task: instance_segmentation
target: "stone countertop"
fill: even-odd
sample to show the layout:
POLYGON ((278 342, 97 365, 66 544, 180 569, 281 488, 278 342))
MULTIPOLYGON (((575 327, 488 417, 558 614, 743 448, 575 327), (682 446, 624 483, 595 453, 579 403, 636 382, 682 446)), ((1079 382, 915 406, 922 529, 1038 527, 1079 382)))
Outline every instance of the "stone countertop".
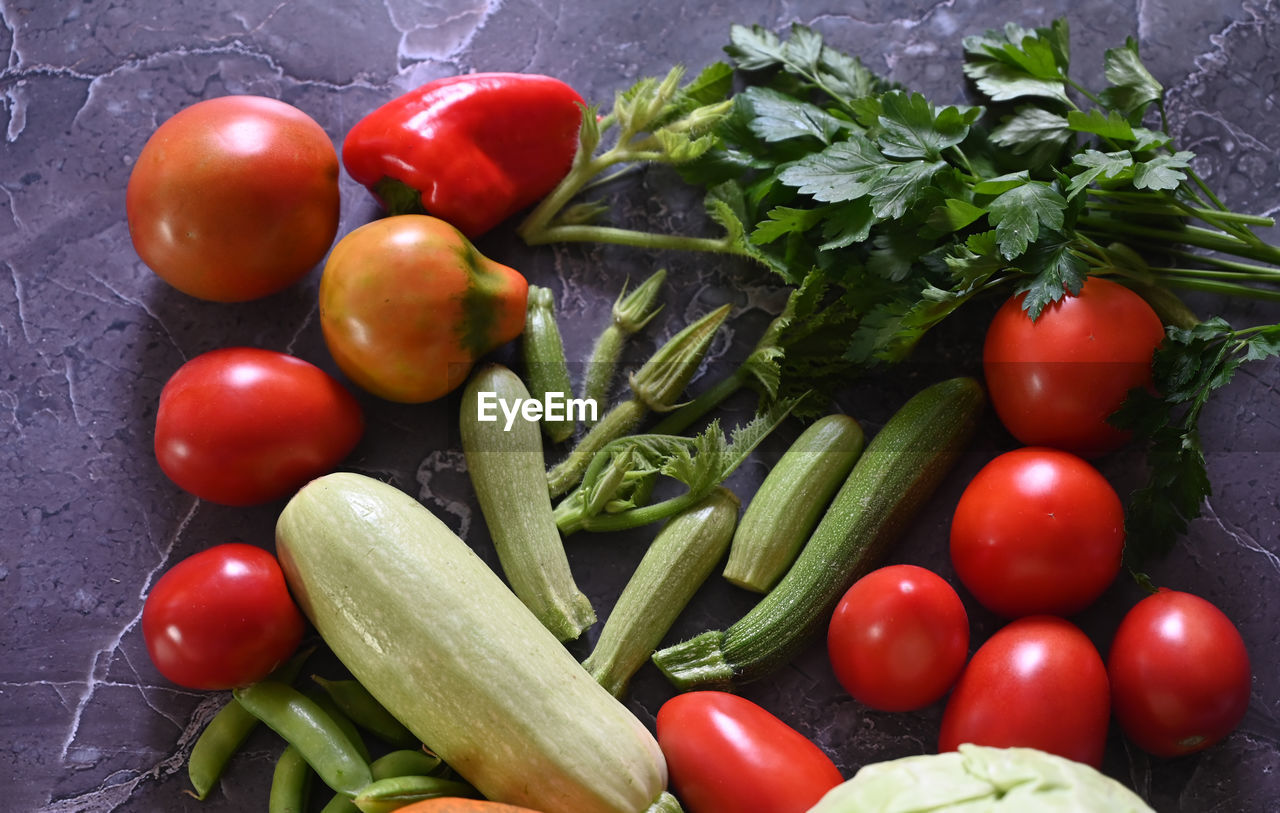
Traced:
MULTIPOLYGON (((876 70, 943 101, 962 101, 959 38, 1012 20, 1033 27, 1070 12, 1075 62, 1086 79, 1100 75, 1101 52, 1134 35, 1151 70, 1169 89, 1168 119, 1181 147, 1198 153, 1196 167, 1235 209, 1273 215, 1280 206, 1279 9, 1274 2, 1160 0, 1023 3, 964 0, 836 3, 802 0, 725 3, 450 0, 131 2, 1 0, 0 205, 0 433, 6 458, 0 477, 0 782, 6 811, 72 813, 265 810, 269 774, 281 743, 266 731, 255 733, 208 801, 186 795, 185 758, 198 728, 227 697, 177 688, 157 675, 146 653, 138 622, 148 587, 176 561, 216 543, 237 540, 270 547, 279 503, 243 510, 208 504, 179 491, 158 469, 150 447, 157 397, 169 374, 198 353, 228 345, 253 345, 291 352, 334 371, 318 327, 315 298, 319 273, 269 299, 232 306, 197 301, 168 288, 141 263, 130 244, 123 197, 132 162, 155 126, 195 101, 234 92, 278 97, 310 113, 339 145, 348 126, 382 102, 430 78, 474 70, 532 71, 560 76, 594 102, 679 62, 695 70, 721 57, 730 23, 758 23, 781 33, 793 20, 810 25, 876 70)), ((1202 429, 1215 491, 1185 540, 1151 571, 1158 582, 1206 596, 1238 623, 1255 660, 1250 712, 1229 740, 1195 757, 1157 761, 1126 745, 1113 724, 1105 768, 1167 813, 1275 811, 1280 795, 1280 646, 1280 520, 1276 364, 1247 366, 1206 411, 1202 429)), ((557 292, 571 352, 589 344, 624 278, 670 269, 665 310, 631 349, 636 360, 694 315, 731 301, 736 314, 710 365, 731 356, 782 303, 781 289, 763 272, 731 261, 591 246, 528 249, 500 230, 480 247, 557 292)), ((932 750, 941 706, 913 714, 874 713, 850 700, 835 683, 820 645, 789 667, 743 691, 825 747, 848 776, 865 763, 932 750)), ((435 510, 491 561, 493 555, 448 427, 447 403, 404 407, 361 395, 369 432, 345 465, 396 483, 435 510)), ((944 550, 948 517, 969 475, 1010 442, 991 422, 893 556, 951 573, 944 550)), ((643 549, 643 534, 615 540, 571 539, 569 557, 603 616, 643 549)), ((616 190, 615 219, 700 225, 696 199, 683 205, 678 182, 659 171, 639 173, 616 190)), ((750 601, 722 584, 708 583, 670 638, 730 622, 750 601)), ((893 383, 851 387, 847 407, 873 431, 898 401, 893 383)), ((952 369, 973 369, 979 327, 959 319, 931 346, 952 369)), ((1079 620, 1101 646, 1137 592, 1120 583, 1079 620)), ((636 678, 628 704, 647 724, 671 690, 650 666, 636 678)), ((1197 299, 1195 305, 1244 325, 1278 321, 1274 307, 1197 299)), ((368 194, 344 176, 341 234, 378 215, 368 194)), ((1123 453, 1101 465, 1118 483, 1131 479, 1138 464, 1123 453)), ((746 497, 768 466, 756 461, 735 476, 734 487, 746 497)), ((999 626, 968 598, 976 643, 999 626)), ((901 376, 904 394, 930 371, 927 346, 924 360, 901 376)))

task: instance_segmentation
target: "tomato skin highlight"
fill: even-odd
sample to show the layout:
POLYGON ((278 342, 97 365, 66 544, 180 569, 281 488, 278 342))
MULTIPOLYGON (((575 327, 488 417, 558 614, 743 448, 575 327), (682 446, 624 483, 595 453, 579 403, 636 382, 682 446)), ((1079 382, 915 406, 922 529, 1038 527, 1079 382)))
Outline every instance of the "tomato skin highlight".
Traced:
POLYGON ((1139 601, 1125 616, 1118 627, 1108 655, 1108 671, 1112 685, 1115 716, 1126 736, 1143 750, 1160 757, 1174 757, 1200 751, 1222 740, 1238 726, 1248 708, 1252 679, 1250 659, 1240 632, 1223 612, 1207 600, 1185 592, 1163 589, 1139 601))
POLYGON ((364 432, 364 415, 356 399, 332 376, 305 360, 286 354, 259 348, 233 347, 213 350, 189 360, 174 373, 162 389, 156 419, 154 447, 159 466, 174 483, 198 497, 223 505, 240 506, 260 504, 287 496, 314 477, 328 472, 352 451, 364 432))
POLYGON ((1113 583, 1121 568, 1125 535, 1123 502, 1103 475, 1086 460, 1068 452, 1045 447, 1026 447, 1001 454, 984 466, 967 485, 954 511, 950 533, 950 557, 959 579, 983 606, 1006 619, 1039 614, 1072 615, 1088 607, 1113 583))
POLYGON ((126 213, 133 245, 143 262, 161 278, 186 294, 209 301, 241 302, 275 293, 298 281, 321 261, 335 238, 339 222, 339 163, 332 141, 316 121, 292 105, 266 97, 233 95, 208 99, 185 108, 160 125, 145 144, 131 172, 126 194, 126 213))
POLYGON ((164 573, 150 590, 142 613, 142 630, 150 657, 161 674, 178 685, 199 690, 222 690, 248 685, 265 677, 297 650, 306 624, 288 590, 281 568, 272 553, 244 543, 226 543, 189 556, 164 573))
POLYGON ((677 695, 662 705, 656 719, 656 735, 668 765, 672 787, 688 813, 804 813, 843 778, 831 759, 814 743, 762 707, 737 695, 716 691, 695 691, 677 695))
POLYGON ((1151 356, 1164 337, 1163 324, 1152 308, 1137 294, 1119 284, 1103 278, 1088 277, 1077 296, 1068 295, 1046 307, 1034 323, 1022 309, 1025 293, 1008 299, 993 318, 985 338, 983 354, 984 375, 994 409, 1005 428, 1024 445, 1057 447, 1089 459, 1121 448, 1131 435, 1107 423, 1107 418, 1120 407, 1130 389, 1152 386, 1151 356))
POLYGON ((939 738, 939 751, 950 751, 967 742, 996 747, 1031 747, 1099 768, 1102 762, 1110 714, 1110 698, 1106 668, 1095 646, 1077 626, 1055 616, 1032 616, 1013 621, 992 635, 975 653, 963 671, 945 707, 939 738))
POLYGON ((954 683, 963 668, 968 655, 969 625, 964 605, 952 586, 932 571, 913 565, 892 565, 875 570, 858 580, 842 597, 832 617, 828 631, 828 654, 837 679, 853 698, 870 707, 885 711, 908 711, 923 708, 940 699, 954 683))

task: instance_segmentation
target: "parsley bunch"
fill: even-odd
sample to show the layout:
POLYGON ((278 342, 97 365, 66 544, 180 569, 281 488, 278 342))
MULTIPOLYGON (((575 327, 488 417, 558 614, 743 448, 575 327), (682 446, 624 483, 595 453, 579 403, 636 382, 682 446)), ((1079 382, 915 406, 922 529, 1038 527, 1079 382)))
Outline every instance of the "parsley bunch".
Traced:
POLYGON ((761 27, 732 26, 726 63, 712 65, 684 87, 677 68, 664 81, 645 80, 618 96, 612 113, 600 119, 587 110, 581 154, 565 183, 526 222, 521 232, 530 243, 567 239, 713 251, 749 257, 773 270, 793 290, 786 309, 766 331, 750 358, 694 402, 668 416, 656 431, 678 433, 743 386, 758 390, 764 402, 808 391, 826 393, 859 371, 904 360, 925 333, 977 296, 1024 294, 1023 306, 1032 319, 1093 275, 1116 275, 1145 295, 1173 328, 1156 372, 1193 367, 1207 371, 1190 409, 1184 406, 1185 383, 1163 376, 1160 398, 1136 396, 1119 418, 1150 442, 1153 481, 1131 504, 1130 524, 1169 537, 1182 531, 1209 488, 1193 427, 1204 397, 1230 378, 1205 347, 1247 348, 1225 356, 1242 360, 1267 354, 1271 327, 1239 332, 1216 320, 1198 324, 1170 289, 1280 300, 1280 250, 1252 232, 1272 220, 1229 210, 1191 167, 1194 154, 1176 147, 1165 123, 1164 88, 1142 63, 1134 39, 1104 53, 1105 88, 1090 91, 1071 78, 1069 24, 1063 19, 1032 30, 1014 25, 963 39, 964 69, 980 104, 940 104, 874 74, 856 58, 832 48, 814 30, 795 24, 786 40, 761 27), (608 208, 599 204, 567 205, 602 170, 628 160, 665 162, 706 192, 706 208, 723 233, 714 238, 651 234, 597 224, 608 208), (1164 510, 1154 495, 1179 493, 1175 508, 1164 510), (600 147, 613 126, 619 130, 612 146, 600 147))

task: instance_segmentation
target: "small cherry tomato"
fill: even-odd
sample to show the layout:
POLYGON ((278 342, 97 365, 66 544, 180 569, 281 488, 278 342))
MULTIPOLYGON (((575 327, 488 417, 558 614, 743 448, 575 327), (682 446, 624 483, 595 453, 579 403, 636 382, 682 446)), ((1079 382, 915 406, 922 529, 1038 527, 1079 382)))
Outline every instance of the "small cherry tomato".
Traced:
POLYGON ((983 351, 984 374, 993 407, 1006 429, 1024 445, 1041 445, 1064 449, 1085 457, 1094 457, 1118 449, 1130 436, 1107 422, 1133 388, 1152 387, 1152 354, 1164 337, 1162 321, 1140 296, 1119 284, 1103 278, 1089 277, 1078 294, 1048 305, 1035 322, 1021 309, 1025 294, 1014 296, 999 309, 988 328, 983 351))
POLYGON ((1115 715, 1127 737, 1145 751, 1160 757, 1172 757, 1199 751, 1222 740, 1240 723, 1247 709, 1252 681, 1250 661, 1243 639, 1231 620, 1212 603, 1189 593, 1163 589, 1137 603, 1123 618, 1113 639, 1108 659, 1115 715))
POLYGON ((1102 760, 1110 714, 1107 671, 1095 646, 1079 628, 1059 616, 1034 616, 1015 620, 996 632, 976 651, 962 673, 944 709, 939 740, 939 751, 955 750, 962 742, 997 747, 1031 747, 1099 768, 1102 760))
POLYGON ((281 568, 272 553, 242 542, 218 545, 184 559, 159 578, 145 600, 142 617, 142 630, 150 657, 161 674, 178 685, 199 690, 222 690, 247 685, 267 676, 297 649, 304 631, 304 619, 290 596, 281 568))
POLYGON ((1124 541, 1124 505, 1113 488, 1097 469, 1075 454, 1045 447, 1028 447, 1004 453, 988 463, 968 484, 954 511, 950 534, 950 557, 960 581, 985 608, 1009 618, 1038 614, 1071 615, 1090 605, 1112 584, 1121 567, 1124 541))
POLYGON ((930 570, 912 565, 893 565, 873 571, 857 581, 843 596, 834 612, 828 630, 828 654, 837 679, 850 695, 867 706, 884 711, 907 711, 922 708, 940 699, 952 686, 963 667, 968 654, 969 624, 964 605, 950 584, 930 570))
POLYGON ((335 238, 339 222, 338 158, 331 139, 314 119, 285 102, 258 96, 225 96, 194 103, 162 123, 145 144, 131 172, 126 194, 127 221, 135 250, 152 271, 179 290, 205 300, 228 302, 252 300, 281 290, 303 277, 321 261, 335 238))
POLYGON ((201 498, 220 504, 239 506, 264 503, 286 496, 308 481, 328 471, 350 453, 364 432, 363 410, 353 396, 330 375, 309 362, 287 354, 257 348, 237 347, 214 350, 193 358, 178 369, 162 389, 156 420, 154 447, 161 469, 180 487, 201 498))
POLYGON ((674 696, 660 708, 656 718, 656 737, 667 761, 672 787, 689 813, 804 813, 843 778, 833 762, 816 744, 760 706, 740 696, 718 691, 696 691, 674 696))

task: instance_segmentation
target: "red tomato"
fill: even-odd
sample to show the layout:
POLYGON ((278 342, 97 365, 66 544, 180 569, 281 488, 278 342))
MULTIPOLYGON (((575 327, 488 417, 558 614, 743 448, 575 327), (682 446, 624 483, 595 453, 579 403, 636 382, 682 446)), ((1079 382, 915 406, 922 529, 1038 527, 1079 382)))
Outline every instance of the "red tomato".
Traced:
POLYGON ((962 743, 1001 747, 1031 747, 1096 767, 1101 765, 1110 713, 1108 680, 1103 660, 1089 638, 1072 623, 1054 616, 1033 616, 1014 621, 995 633, 975 653, 961 675, 945 707, 939 740, 939 751, 955 750, 962 743))
POLYGON ((325 371, 297 357, 264 349, 240 347, 214 350, 193 358, 176 371, 161 391, 155 431, 155 452, 161 468, 178 486, 203 499, 227 505, 253 505, 287 496, 311 479, 327 472, 350 453, 364 432, 362 409, 352 395, 325 371))
POLYGON ((1070 453, 1045 447, 1028 447, 1001 454, 986 465, 967 486, 956 507, 950 531, 950 556, 960 581, 984 607, 1009 618, 1038 614, 1070 615, 1084 609, 1105 591, 1121 569, 1124 540, 1124 507, 1118 495, 1102 474, 1085 460, 1070 453))
POLYGON ((1239 723, 1247 710, 1252 680, 1249 656, 1238 630, 1221 610, 1202 598, 1183 592, 1163 589, 1137 603, 1124 617, 1112 642, 1108 660, 1115 715, 1127 737, 1144 750, 1157 756, 1171 757, 1199 751, 1225 738, 1239 723))
POLYGON ((281 568, 273 555, 258 547, 239 543, 217 545, 181 561, 157 580, 145 601, 141 627, 150 657, 162 675, 175 683, 191 689, 220 690, 246 685, 264 678, 296 650, 304 632, 304 620, 289 593, 281 568))
POLYGON ((1140 296, 1121 285, 1102 278, 1089 277, 1077 296, 1068 296, 1046 308, 1034 323, 1021 307, 1025 295, 1014 296, 1000 308, 989 327, 984 346, 984 373, 993 406, 1005 428, 1023 444, 1053 446, 1090 458, 1118 449, 1130 435, 1107 423, 1107 418, 1119 408, 1132 388, 1152 386, 1151 357, 1164 335, 1162 321, 1140 296))
POLYGON ((274 99, 252 96, 225 96, 196 103, 163 122, 147 142, 131 172, 126 197, 127 218, 134 246, 142 260, 158 275, 180 290, 201 299, 226 302, 250 300, 273 293, 293 284, 318 264, 334 240, 339 222, 338 158, 332 142, 320 125, 296 107, 274 99))
POLYGON ((719 691, 696 691, 675 696, 662 705, 656 719, 656 736, 667 762, 672 785, 684 808, 692 813, 802 813, 814 805, 827 791, 844 780, 831 759, 814 743, 757 704, 739 696, 719 691))
POLYGON ((828 654, 837 679, 850 695, 867 706, 886 711, 907 711, 922 708, 940 699, 955 682, 968 655, 969 627, 966 609, 953 587, 932 571, 912 565, 893 565, 876 570, 859 579, 843 596, 832 616, 828 631, 828 654))

